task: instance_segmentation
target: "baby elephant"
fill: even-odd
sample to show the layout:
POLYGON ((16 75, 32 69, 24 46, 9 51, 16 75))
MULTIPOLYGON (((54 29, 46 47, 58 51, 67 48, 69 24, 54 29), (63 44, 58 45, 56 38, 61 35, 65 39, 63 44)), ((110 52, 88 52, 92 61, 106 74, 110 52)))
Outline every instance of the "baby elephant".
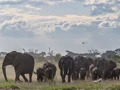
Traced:
POLYGON ((53 80, 55 76, 56 72, 56 66, 53 64, 48 62, 44 64, 42 68, 38 68, 36 72, 33 73, 37 74, 37 81, 45 81, 46 79, 49 80, 53 80))
POLYGON ((50 67, 49 67, 45 69, 45 73, 46 79, 53 80, 54 79, 54 75, 52 74, 54 74, 54 70, 50 67))
POLYGON ((44 81, 45 79, 45 70, 43 68, 39 68, 36 70, 37 71, 33 73, 37 74, 37 81, 39 82, 40 81, 44 81))
POLYGON ((81 80, 85 80, 86 74, 86 69, 85 68, 81 68, 80 73, 80 78, 81 80))
POLYGON ((120 69, 120 68, 114 68, 112 73, 112 77, 115 79, 118 79, 119 81, 120 69))
POLYGON ((45 70, 45 75, 46 79, 53 80, 56 74, 56 71, 57 69, 55 65, 49 62, 47 62, 43 65, 43 69, 45 70))

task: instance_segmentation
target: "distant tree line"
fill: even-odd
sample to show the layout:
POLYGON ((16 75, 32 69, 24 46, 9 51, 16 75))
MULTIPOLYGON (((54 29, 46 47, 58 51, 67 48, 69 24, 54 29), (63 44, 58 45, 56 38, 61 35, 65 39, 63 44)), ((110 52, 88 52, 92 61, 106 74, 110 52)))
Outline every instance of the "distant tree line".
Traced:
MULTIPOLYGON (((36 61, 46 61, 44 62, 49 61, 56 62, 61 58, 61 54, 60 53, 54 54, 53 51, 49 51, 48 53, 41 51, 43 52, 38 52, 38 49, 33 50, 35 49, 30 49, 27 51, 24 50, 26 49, 23 49, 24 53, 27 53, 33 56, 36 61)), ((0 58, 3 59, 7 53, 8 52, 0 52, 0 58)))
MULTIPOLYGON (((79 55, 81 56, 93 58, 93 59, 99 57, 105 58, 109 60, 111 60, 111 59, 115 61, 115 62, 119 62, 120 64, 120 48, 116 48, 118 49, 112 50, 114 51, 110 50, 105 51, 107 52, 101 53, 97 50, 96 49, 88 50, 88 52, 86 53, 75 53, 71 51, 67 50, 66 51, 68 56, 70 56, 74 58, 75 57, 79 55)), ((54 54, 52 50, 51 52, 50 48, 48 53, 47 53, 43 51, 41 52, 40 53, 38 49, 33 50, 35 49, 30 49, 27 51, 26 52, 24 48, 23 51, 24 49, 24 53, 27 53, 31 55, 36 59, 34 60, 41 61, 47 61, 58 62, 61 57, 61 54, 60 53, 54 54)), ((4 58, 4 56, 8 53, 6 52, 0 52, 0 58, 4 58)))

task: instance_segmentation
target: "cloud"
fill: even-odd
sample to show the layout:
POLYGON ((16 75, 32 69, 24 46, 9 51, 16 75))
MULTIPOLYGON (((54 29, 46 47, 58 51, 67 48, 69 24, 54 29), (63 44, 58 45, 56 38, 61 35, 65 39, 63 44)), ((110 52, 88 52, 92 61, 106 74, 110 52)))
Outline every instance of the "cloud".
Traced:
MULTIPOLYGON (((104 16, 103 15, 95 16, 83 16, 73 15, 57 16, 46 16, 34 15, 30 15, 26 13, 27 14, 15 14, 15 16, 9 20, 7 20, 3 22, 0 25, 0 30, 2 34, 7 33, 7 34, 11 32, 9 31, 15 31, 22 34, 24 32, 19 32, 17 31, 22 31, 26 32, 26 35, 28 32, 28 36, 30 33, 30 36, 39 35, 46 35, 44 34, 49 33, 56 32, 57 29, 58 31, 58 28, 64 31, 77 30, 81 30, 79 31, 86 30, 89 32, 94 29, 103 28, 119 28, 120 26, 119 19, 120 13, 114 14, 108 14, 104 16), (17 15, 19 16, 16 16, 17 15)), ((14 37, 13 33, 11 36, 13 35, 14 37)))
POLYGON ((84 3, 86 6, 91 6, 92 8, 91 16, 92 15, 98 15, 108 13, 113 13, 114 11, 114 13, 119 11, 120 5, 120 1, 118 0, 111 0, 113 1, 109 0, 85 0, 84 3))
POLYGON ((119 28, 120 27, 120 23, 116 21, 103 21, 105 22, 101 22, 98 26, 100 28, 106 28, 104 27, 109 28, 119 28))
POLYGON ((12 37, 17 38, 15 37, 22 38, 29 37, 29 38, 34 36, 34 34, 33 33, 29 31, 30 27, 29 29, 25 21, 23 20, 19 17, 13 17, 12 20, 8 20, 4 21, 1 25, 0 23, 0 33, 5 36, 12 37))
POLYGON ((1 0, 0 3, 2 5, 10 5, 23 4, 28 3, 32 5, 38 5, 39 3, 39 5, 43 4, 52 5, 66 2, 72 2, 76 0, 1 0))
MULTIPOLYGON (((108 13, 103 15, 89 16, 70 15, 56 16, 48 15, 50 16, 43 16, 39 14, 35 14, 43 8, 37 7, 39 6, 34 4, 45 3, 47 4, 52 2, 55 4, 67 2, 74 2, 74 1, 78 2, 78 0, 25 0, 27 1, 19 0, 11 0, 8 2, 12 2, 17 3, 17 1, 19 5, 17 6, 5 6, 4 8, 2 7, 0 11, 0 17, 5 17, 8 19, 0 19, 1 24, 0 25, 0 30, 2 34, 9 31, 19 31, 30 32, 30 36, 38 35, 44 35, 47 33, 57 32, 55 31, 58 29, 60 29, 64 31, 76 30, 87 30, 89 31, 93 29, 102 28, 119 28, 120 24, 119 22, 120 20, 120 14, 119 12, 113 13, 108 13), (20 1, 23 4, 19 4, 20 1)), ((99 14, 97 13, 101 14, 104 12, 108 12, 106 10, 113 8, 113 7, 107 9, 106 7, 108 7, 111 5, 116 6, 113 4, 118 3, 117 1, 113 1, 111 2, 108 0, 101 0, 103 1, 97 0, 83 0, 84 4, 88 6, 92 6, 93 8, 93 12, 91 13, 95 13, 92 15, 99 14), (104 5, 105 3, 105 5, 104 11, 102 8, 104 5), (100 13, 98 12, 99 10, 100 12, 100 13)), ((4 0, 1 0, 0 3, 7 3, 8 1, 9 0, 2 1, 4 0)), ((114 6, 114 12, 116 11, 114 6)), ((82 0, 81 1, 82 3, 82 0)), ((117 9, 117 6, 116 7, 117 9)))
POLYGON ((37 8, 33 6, 29 5, 25 5, 24 7, 30 9, 37 10, 41 10, 41 8, 37 8))

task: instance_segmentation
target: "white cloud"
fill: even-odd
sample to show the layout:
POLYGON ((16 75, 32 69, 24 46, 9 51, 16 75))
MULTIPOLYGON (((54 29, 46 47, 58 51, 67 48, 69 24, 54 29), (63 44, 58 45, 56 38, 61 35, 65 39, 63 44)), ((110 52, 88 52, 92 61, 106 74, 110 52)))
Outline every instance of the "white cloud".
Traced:
POLYGON ((18 14, 20 13, 16 14, 15 15, 11 20, 7 20, 5 21, 1 24, 0 25, 0 30, 21 30, 21 29, 23 30, 32 32, 37 35, 45 35, 43 34, 48 33, 55 32, 59 27, 62 30, 69 31, 67 30, 84 29, 90 30, 94 28, 94 29, 101 28, 119 28, 120 26, 119 19, 120 13, 114 14, 108 14, 104 16, 103 15, 95 16, 80 16, 74 15, 58 16, 46 16, 34 15, 30 15, 26 13, 22 14, 18 14))
POLYGON ((33 6, 26 4, 28 5, 23 6, 26 8, 36 10, 41 10, 41 8, 37 8, 33 6))
POLYGON ((113 1, 109 0, 85 0, 84 3, 86 6, 92 6, 92 11, 91 15, 97 15, 101 14, 108 13, 118 12, 120 7, 120 1, 118 0, 111 0, 113 1))

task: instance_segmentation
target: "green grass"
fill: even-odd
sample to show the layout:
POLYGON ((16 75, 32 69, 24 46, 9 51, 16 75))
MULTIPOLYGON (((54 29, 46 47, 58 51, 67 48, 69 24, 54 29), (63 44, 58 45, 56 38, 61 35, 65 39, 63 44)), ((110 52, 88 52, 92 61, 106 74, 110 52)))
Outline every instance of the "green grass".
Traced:
POLYGON ((2 80, 2 82, 0 84, 0 89, 1 87, 3 88, 7 88, 7 89, 11 88, 15 88, 17 87, 21 89, 19 90, 120 90, 120 81, 115 80, 111 81, 109 80, 103 81, 99 83, 94 83, 91 81, 79 81, 70 83, 66 83, 56 82, 55 84, 51 84, 47 82, 46 83, 38 82, 27 83, 23 82, 19 83, 15 83, 14 81, 6 82, 2 80))

